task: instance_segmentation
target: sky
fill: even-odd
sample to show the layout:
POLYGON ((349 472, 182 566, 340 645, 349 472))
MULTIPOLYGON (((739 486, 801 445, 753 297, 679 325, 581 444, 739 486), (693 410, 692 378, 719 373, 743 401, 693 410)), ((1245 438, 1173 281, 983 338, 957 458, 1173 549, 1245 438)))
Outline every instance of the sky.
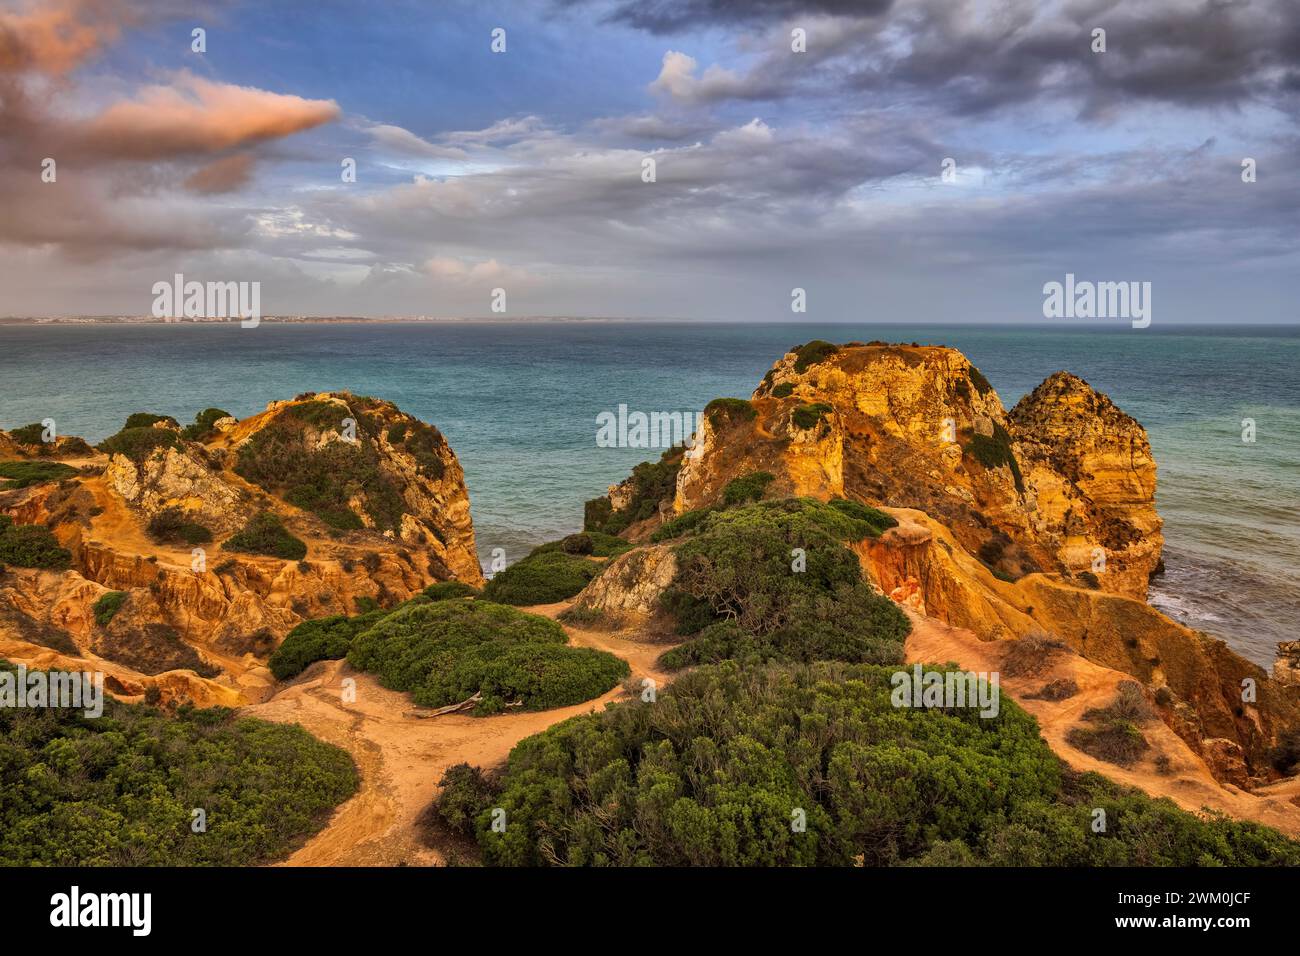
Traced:
POLYGON ((456 317, 607 316, 735 321, 1043 322, 1044 284, 1058 281, 1149 282, 1154 323, 1298 323, 1300 260, 1300 5, 1292 0, 811 0, 535 0, 419 3, 289 2, 191 4, 174 0, 0 1, 0 315, 149 314, 157 281, 259 281, 263 314, 456 317), (802 289, 806 312, 792 313, 793 290, 802 289))

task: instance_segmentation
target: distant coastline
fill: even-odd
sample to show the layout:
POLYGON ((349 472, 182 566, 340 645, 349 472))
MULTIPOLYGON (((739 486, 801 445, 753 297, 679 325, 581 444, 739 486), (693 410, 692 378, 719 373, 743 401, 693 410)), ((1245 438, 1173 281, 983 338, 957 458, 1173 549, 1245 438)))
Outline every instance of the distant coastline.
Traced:
MULTIPOLYGON (((261 322, 280 324, 396 324, 400 323, 443 324, 492 322, 496 323, 561 322, 624 322, 683 321, 666 317, 566 316, 467 316, 463 317, 387 316, 375 317, 349 316, 268 315, 261 318, 261 322)), ((14 316, 0 317, 0 325, 101 325, 238 324, 238 319, 219 318, 203 319, 157 318, 151 315, 79 315, 75 316, 14 316)))

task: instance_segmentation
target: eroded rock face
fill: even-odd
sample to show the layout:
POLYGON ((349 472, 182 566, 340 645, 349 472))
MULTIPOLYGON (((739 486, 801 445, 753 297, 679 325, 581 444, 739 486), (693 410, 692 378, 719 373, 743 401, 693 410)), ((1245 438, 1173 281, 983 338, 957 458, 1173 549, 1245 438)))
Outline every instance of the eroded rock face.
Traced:
POLYGON ((109 662, 114 681, 137 692, 154 686, 168 700, 191 689, 196 702, 256 699, 272 684, 263 663, 282 637, 304 619, 357 612, 361 600, 388 606, 411 597, 433 581, 455 579, 482 585, 463 471, 442 434, 388 403, 336 392, 271 403, 266 412, 240 422, 224 418, 202 442, 175 442, 136 461, 125 455, 94 454, 76 477, 0 493, 0 511, 21 523, 46 523, 73 556, 73 569, 62 572, 11 569, 0 577, 0 640, 17 663, 56 653, 69 660, 109 662), (308 549, 306 560, 294 561, 222 550, 222 542, 261 510, 273 510, 308 549), (329 513, 333 526, 322 518, 319 502, 291 484, 302 472, 275 470, 285 456, 324 448, 330 456, 316 472, 336 479, 352 515, 329 513), (214 540, 198 545, 153 540, 147 532, 150 520, 170 508, 210 531, 214 540), (95 622, 94 603, 110 591, 126 592, 120 608, 108 623, 95 622), (244 448, 261 452, 263 467, 245 467, 244 448), (285 485, 267 478, 285 474, 285 485), (356 477, 341 469, 358 465, 356 477))
POLYGON ((1008 416, 993 388, 961 353, 948 348, 875 344, 847 346, 803 367, 797 350, 779 359, 752 396, 753 418, 733 415, 707 421, 679 474, 674 508, 679 513, 715 502, 729 480, 759 470, 777 476, 769 493, 851 498, 875 505, 918 509, 946 524, 960 546, 1008 578, 1041 570, 1087 581, 1107 590, 1145 599, 1147 579, 1157 565, 1163 543, 1154 506, 1155 468, 1144 429, 1080 379, 1063 373, 1052 376, 1008 416))
MULTIPOLYGON (((1268 753, 1281 731, 1300 723, 1300 688, 1282 685, 1214 639, 1180 626, 1146 604, 1147 580, 1158 564, 1163 541, 1154 503, 1156 468, 1143 427, 1076 376, 1056 372, 1007 414, 993 388, 965 357, 952 349, 875 343, 790 352, 777 362, 753 394, 749 410, 734 408, 707 421, 678 474, 673 510, 678 513, 719 503, 728 482, 759 470, 774 474, 765 496, 845 497, 882 508, 900 522, 878 538, 853 545, 869 578, 897 603, 992 641, 1043 632, 1066 641, 1086 659, 1136 677, 1161 700, 1160 715, 1222 778, 1246 786, 1275 776, 1268 753)), ((1289 679, 1300 670, 1300 652, 1284 653, 1277 675, 1289 679)), ((627 538, 643 541, 661 521, 628 528, 627 538)))
POLYGON ((1063 565, 1073 573, 1092 573, 1104 589, 1145 599, 1148 580, 1158 564, 1163 543, 1162 523, 1154 507, 1156 466, 1145 430, 1106 396, 1093 391, 1083 380, 1065 371, 1052 375, 1018 403, 1007 417, 1017 446, 1026 486, 1035 506, 1030 521, 1034 533, 1054 550, 1063 565))
POLYGON ((659 599, 670 585, 676 573, 677 563, 673 549, 666 545, 653 545, 630 551, 610 561, 598 576, 591 581, 575 600, 575 608, 601 611, 619 616, 631 615, 643 619, 653 616, 659 609, 659 599))

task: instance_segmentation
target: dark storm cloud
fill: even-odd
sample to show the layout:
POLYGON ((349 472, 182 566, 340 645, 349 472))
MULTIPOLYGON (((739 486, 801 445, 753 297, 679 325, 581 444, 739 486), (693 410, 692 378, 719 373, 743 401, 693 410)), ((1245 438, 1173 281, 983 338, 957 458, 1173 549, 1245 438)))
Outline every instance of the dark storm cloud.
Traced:
MULTIPOLYGON (((753 25, 785 20, 793 16, 827 15, 859 17, 876 15, 889 9, 894 0, 617 0, 605 14, 606 21, 621 23, 659 35, 670 34, 716 26, 753 25)), ((590 0, 557 0, 563 7, 590 6, 590 0)))

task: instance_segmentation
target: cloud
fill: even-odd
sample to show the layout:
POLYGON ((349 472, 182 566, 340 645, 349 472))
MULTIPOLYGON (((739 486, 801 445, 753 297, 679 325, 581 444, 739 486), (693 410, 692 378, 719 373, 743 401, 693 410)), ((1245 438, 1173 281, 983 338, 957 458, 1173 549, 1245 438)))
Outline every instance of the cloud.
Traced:
POLYGON ((118 102, 84 123, 76 123, 68 132, 68 139, 83 150, 105 158, 155 159, 172 156, 210 154, 283 137, 312 128, 337 118, 341 110, 333 100, 311 100, 237 85, 218 83, 183 72, 168 86, 155 85, 140 91, 133 100, 118 102))
POLYGON ((202 167, 185 180, 186 187, 195 192, 209 194, 227 193, 240 189, 250 181, 255 164, 254 157, 250 154, 237 154, 217 160, 202 167))
POLYGON ((689 103, 709 102, 724 99, 758 99, 775 94, 775 88, 766 85, 757 73, 744 77, 717 65, 711 65, 700 76, 696 75, 697 61, 689 55, 676 51, 668 51, 664 55, 659 75, 649 86, 650 92, 666 95, 676 100, 689 103))
MULTIPOLYGON (((606 20, 624 24, 656 34, 665 34, 699 30, 710 27, 726 27, 764 23, 826 14, 852 16, 875 15, 889 9, 893 0, 617 0, 606 13, 606 20)), ((589 0, 560 0, 564 6, 590 6, 589 0)))
POLYGON ((401 127, 388 124, 374 124, 365 127, 365 131, 379 148, 396 155, 436 159, 464 160, 467 156, 464 149, 432 143, 401 127))
POLYGON ((128 13, 126 5, 105 0, 101 3, 75 2, 50 2, 21 13, 0 11, 0 72, 14 73, 32 71, 56 75, 64 74, 116 39, 119 33, 118 21, 128 13))

